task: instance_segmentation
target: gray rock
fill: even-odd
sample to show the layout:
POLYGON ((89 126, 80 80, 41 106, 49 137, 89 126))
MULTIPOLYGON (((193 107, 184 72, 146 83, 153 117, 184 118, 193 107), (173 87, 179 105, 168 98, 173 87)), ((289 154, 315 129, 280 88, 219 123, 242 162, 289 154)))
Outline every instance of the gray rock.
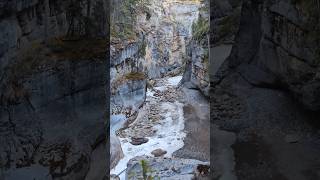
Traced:
POLYGON ((131 138, 131 142, 129 142, 133 145, 140 145, 148 142, 150 140, 147 138, 133 138, 135 137, 131 138))
POLYGON ((192 159, 167 158, 155 158, 144 156, 136 157, 130 160, 127 165, 126 178, 128 180, 133 180, 138 179, 142 177, 142 170, 141 161, 144 160, 146 164, 146 168, 150 171, 154 171, 151 176, 156 178, 158 177, 161 179, 180 180, 178 179, 190 180, 194 178, 195 176, 199 176, 197 172, 198 167, 204 165, 208 165, 209 163, 196 160, 192 159))
POLYGON ((160 149, 156 149, 154 150, 150 153, 156 157, 162 156, 167 153, 167 151, 160 149))
MULTIPOLYGON (((60 63, 60 70, 40 72, 36 73, 31 76, 21 80, 21 87, 28 92, 28 98, 16 96, 15 101, 9 108, 5 104, 9 102, 1 102, 0 110, 1 112, 0 120, 2 127, 0 141, 1 164, 7 164, 6 171, 14 167, 19 167, 22 172, 29 172, 29 167, 42 166, 50 169, 48 176, 52 178, 60 177, 62 179, 84 179, 89 171, 92 164, 90 161, 92 153, 95 152, 96 148, 103 144, 106 136, 105 125, 102 120, 105 110, 105 93, 104 64, 100 62, 89 60, 74 62, 66 60, 60 63), (8 117, 11 117, 8 122, 8 117)), ((32 171, 30 178, 40 177, 44 173, 43 168, 36 168, 40 171, 32 171)), ((102 174, 95 174, 96 177, 103 177, 106 172, 98 172, 102 174)), ((105 151, 97 151, 99 155, 105 151)), ((10 90, 6 91, 10 94, 10 90)), ((99 159, 103 162, 103 158, 99 159)))
POLYGON ((120 140, 113 134, 111 134, 110 137, 110 169, 112 169, 116 166, 120 159, 124 157, 123 152, 121 146, 120 140))
POLYGON ((260 1, 247 1, 243 3, 242 11, 238 35, 230 56, 225 64, 219 73, 222 73, 222 69, 227 66, 235 69, 243 75, 245 79, 256 86, 263 87, 267 86, 275 88, 279 88, 288 89, 301 104, 307 109, 314 111, 320 110, 320 92, 316 90, 320 88, 320 82, 317 75, 320 67, 316 62, 318 54, 315 51, 319 46, 314 44, 312 40, 308 39, 312 35, 303 35, 312 30, 307 29, 310 27, 302 26, 313 18, 306 15, 300 16, 305 9, 299 4, 296 5, 286 1, 278 0, 266 3, 260 1))

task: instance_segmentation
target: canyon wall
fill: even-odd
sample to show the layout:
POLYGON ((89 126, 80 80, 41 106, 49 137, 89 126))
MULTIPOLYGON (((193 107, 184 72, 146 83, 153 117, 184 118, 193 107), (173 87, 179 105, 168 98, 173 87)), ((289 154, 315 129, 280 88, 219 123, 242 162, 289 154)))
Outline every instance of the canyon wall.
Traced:
POLYGON ((101 179, 105 176, 106 162, 105 144, 106 130, 104 121, 106 110, 106 70, 107 62, 106 51, 108 44, 106 39, 107 31, 107 18, 108 0, 73 1, 32 0, 28 1, 14 0, 16 1, 1 1, 0 6, 0 98, 0 122, 1 126, 0 165, 0 177, 6 179, 20 179, 26 177, 40 179, 101 179), (101 157, 101 161, 94 160, 97 155, 101 157), (96 168, 98 163, 101 168, 96 168))
POLYGON ((225 1, 213 0, 211 6, 215 11, 211 12, 213 28, 217 30, 211 33, 211 40, 212 52, 210 58, 211 65, 210 69, 213 73, 210 76, 211 90, 210 94, 211 108, 211 129, 215 129, 210 142, 216 146, 212 147, 213 177, 217 179, 227 177, 234 179, 267 179, 271 177, 275 179, 300 179, 319 178, 315 165, 319 163, 319 146, 318 142, 319 132, 319 92, 318 33, 318 1, 262 0, 225 1), (297 161, 302 166, 295 166, 297 161), (223 166, 227 163, 232 166, 223 166), (246 155, 250 151, 250 156, 246 155))
POLYGON ((316 21, 317 11, 315 2, 309 1, 303 2, 297 1, 293 2, 289 1, 278 1, 274 2, 264 1, 251 2, 244 1, 242 8, 240 25, 238 34, 236 38, 236 43, 232 50, 231 54, 227 61, 229 69, 236 69, 250 83, 257 86, 279 88, 285 89, 289 90, 296 99, 303 104, 305 108, 316 111, 319 110, 319 98, 320 94, 316 90, 319 86, 318 76, 319 72, 318 60, 317 29, 316 21))
POLYGON ((204 1, 201 8, 200 7, 199 14, 197 20, 193 23, 191 32, 192 34, 192 38, 187 47, 186 58, 186 62, 184 74, 182 82, 186 87, 199 89, 204 95, 208 97, 210 88, 209 83, 209 65, 210 67, 209 60, 209 25, 210 27, 209 20, 210 16, 209 15, 209 1, 204 1))
POLYGON ((189 42, 192 35, 192 23, 197 17, 197 10, 199 3, 184 1, 171 2, 166 0, 160 1, 147 0, 141 1, 136 1, 128 2, 122 1, 114 2, 114 8, 119 10, 111 12, 111 74, 112 110, 112 114, 130 114, 126 117, 132 116, 142 104, 145 98, 147 80, 149 86, 153 84, 149 80, 169 75, 176 75, 180 73, 184 70, 186 55, 186 47, 189 42))

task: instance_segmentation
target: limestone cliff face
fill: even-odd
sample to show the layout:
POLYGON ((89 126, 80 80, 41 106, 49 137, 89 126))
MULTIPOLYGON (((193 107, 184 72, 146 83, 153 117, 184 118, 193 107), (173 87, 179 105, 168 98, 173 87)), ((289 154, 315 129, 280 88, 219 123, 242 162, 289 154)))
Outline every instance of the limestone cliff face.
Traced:
POLYGON ((107 31, 107 0, 72 1, 60 1, 38 0, 24 1, 16 0, 14 1, 1 1, 0 6, 0 124, 0 170, 0 176, 6 179, 20 179, 26 177, 39 179, 43 178, 50 179, 82 179, 95 177, 102 178, 106 173, 100 169, 96 171, 92 169, 97 163, 92 161, 92 156, 97 152, 102 157, 107 155, 95 150, 100 148, 104 149, 105 133, 104 116, 106 109, 106 96, 105 92, 106 80, 106 52, 107 42, 105 38, 107 31))
POLYGON ((194 1, 172 1, 166 0, 158 1, 152 0, 149 5, 150 17, 140 19, 138 26, 142 29, 145 35, 146 43, 146 51, 145 62, 149 78, 157 78, 169 75, 176 75, 182 72, 186 57, 186 47, 192 36, 192 24, 198 17, 198 10, 200 6, 200 2, 194 1))
POLYGON ((198 9, 201 2, 193 1, 176 1, 174 2, 166 0, 158 1, 150 0, 144 1, 131 1, 133 2, 119 1, 113 3, 114 8, 119 10, 111 12, 111 91, 113 92, 112 101, 112 113, 115 114, 123 112, 129 112, 133 109, 137 109, 144 102, 146 90, 146 83, 148 79, 160 78, 166 75, 176 75, 182 72, 185 61, 186 46, 190 41, 192 34, 192 23, 198 16, 198 9))
POLYGON ((111 105, 110 110, 112 115, 116 115, 111 118, 112 123, 114 118, 118 121, 117 115, 124 115, 128 118, 134 115, 138 109, 144 102, 146 94, 146 72, 143 66, 145 51, 145 44, 144 37, 137 28, 137 17, 145 12, 141 10, 141 9, 144 4, 140 4, 136 1, 129 2, 127 1, 115 1, 112 3, 111 20, 111 31, 110 66, 110 90, 111 94, 110 101, 111 105))
POLYGON ((258 86, 262 86, 281 87, 288 90, 308 109, 316 111, 320 109, 320 93, 315 89, 319 89, 320 84, 319 78, 318 48, 317 27, 313 22, 317 15, 314 11, 317 11, 315 2, 309 1, 303 2, 298 1, 292 2, 279 0, 274 2, 268 1, 244 1, 242 8, 240 25, 238 34, 236 38, 236 43, 227 62, 230 69, 235 68, 251 83, 258 86))
POLYGON ((127 117, 133 115, 144 102, 146 94, 146 74, 143 68, 142 64, 144 59, 141 55, 141 42, 137 42, 131 44, 126 47, 119 53, 112 57, 110 72, 111 82, 110 80, 111 88, 111 114, 126 114, 127 117))
POLYGON ((192 39, 189 43, 187 47, 187 60, 183 78, 183 83, 190 87, 194 87, 200 89, 205 96, 209 96, 209 55, 209 8, 208 10, 209 5, 209 1, 204 1, 204 3, 199 12, 200 12, 197 21, 194 22, 192 26, 192 39))

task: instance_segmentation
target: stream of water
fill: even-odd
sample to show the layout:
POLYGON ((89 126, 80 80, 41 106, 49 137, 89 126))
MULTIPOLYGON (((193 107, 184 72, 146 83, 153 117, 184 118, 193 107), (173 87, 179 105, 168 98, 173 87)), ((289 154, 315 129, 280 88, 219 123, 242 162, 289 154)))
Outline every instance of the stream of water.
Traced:
POLYGON ((111 170, 111 174, 120 174, 120 178, 121 180, 125 179, 125 170, 129 160, 137 156, 147 155, 152 156, 150 151, 160 148, 166 151, 165 157, 171 157, 173 152, 183 147, 183 140, 187 134, 183 132, 184 128, 183 105, 179 100, 179 90, 176 89, 182 77, 183 76, 177 76, 175 77, 156 79, 156 86, 152 89, 148 89, 146 101, 145 105, 139 110, 139 114, 135 122, 128 127, 127 131, 123 133, 123 137, 120 137, 121 146, 125 157, 121 159, 115 168, 111 170), (130 137, 134 136, 138 130, 140 134, 143 133, 150 136, 146 136, 149 140, 148 142, 137 146, 130 143, 130 137), (144 118, 149 113, 153 114, 157 112, 160 118, 149 123, 145 123, 144 118), (170 93, 170 97, 173 95, 176 96, 171 98, 169 102, 166 97, 166 93, 170 93), (158 109, 152 109, 157 105, 158 109), (130 131, 130 129, 134 129, 137 131, 130 131))

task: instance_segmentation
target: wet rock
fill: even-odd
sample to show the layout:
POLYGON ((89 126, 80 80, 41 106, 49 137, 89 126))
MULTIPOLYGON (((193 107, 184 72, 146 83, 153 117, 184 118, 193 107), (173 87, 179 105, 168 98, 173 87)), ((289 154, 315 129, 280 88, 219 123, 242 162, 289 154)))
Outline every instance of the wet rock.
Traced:
POLYGON ((190 180, 200 176, 198 175, 202 173, 197 172, 198 166, 201 165, 208 167, 209 163, 196 160, 192 159, 167 158, 159 158, 144 156, 139 156, 141 157, 136 157, 130 160, 127 165, 126 180, 136 180, 142 178, 142 171, 143 169, 141 165, 142 160, 144 161, 148 169, 154 173, 150 172, 152 177, 163 179, 182 180, 190 180), (133 177, 132 174, 136 174, 133 177))
POLYGON ((164 150, 163 150, 159 148, 160 149, 156 149, 151 152, 151 154, 155 156, 156 157, 162 156, 168 152, 164 150))
POLYGON ((147 138, 134 138, 134 137, 130 139, 133 141, 129 142, 133 145, 140 145, 148 142, 150 140, 147 138))
POLYGON ((114 168, 121 158, 123 158, 123 152, 121 146, 121 144, 119 140, 115 135, 111 134, 110 139, 110 169, 114 168))

